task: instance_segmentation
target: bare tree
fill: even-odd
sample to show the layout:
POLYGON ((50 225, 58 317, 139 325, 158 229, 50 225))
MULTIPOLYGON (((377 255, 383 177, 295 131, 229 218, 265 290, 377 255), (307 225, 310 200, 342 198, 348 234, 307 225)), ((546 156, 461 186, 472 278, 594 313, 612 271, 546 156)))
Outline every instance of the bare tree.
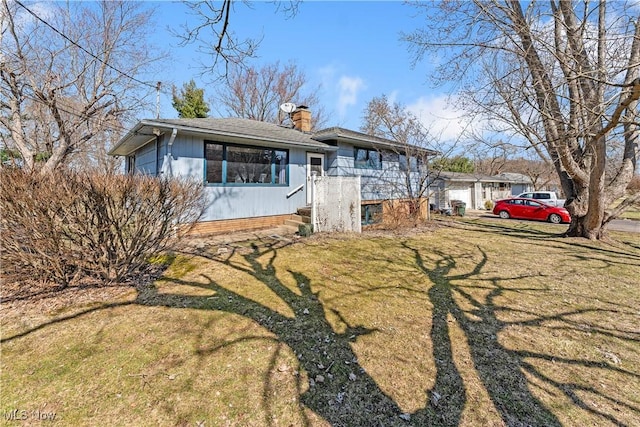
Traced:
POLYGON ((279 108, 282 103, 289 102, 310 107, 313 113, 312 118, 312 128, 317 129, 325 123, 325 115, 323 107, 319 103, 319 87, 309 89, 306 74, 293 63, 282 66, 277 62, 258 68, 254 66, 238 67, 232 67, 226 83, 219 88, 217 100, 223 107, 227 115, 267 122, 281 124, 285 118, 279 108))
MULTIPOLYGON (((239 35, 233 29, 231 16, 236 12, 235 8, 239 5, 249 8, 253 7, 251 2, 247 0, 236 1, 232 0, 215 1, 211 0, 185 2, 195 17, 196 25, 184 25, 181 33, 176 34, 182 41, 182 46, 196 43, 204 57, 201 63, 204 72, 211 74, 219 78, 226 78, 230 67, 243 67, 248 59, 255 57, 261 38, 253 38, 239 35)), ((287 2, 274 2, 275 12, 282 12, 288 17, 293 17, 297 13, 300 0, 291 0, 287 2)))
POLYGON ((140 77, 156 59, 149 53, 154 51, 145 42, 151 11, 138 2, 106 1, 95 3, 72 2, 62 3, 46 3, 46 10, 39 9, 38 14, 19 1, 2 0, 0 17, 3 36, 1 40, 3 56, 0 66, 0 127, 7 136, 8 144, 20 151, 25 169, 34 170, 38 165, 44 174, 85 155, 96 159, 105 153, 105 142, 112 141, 123 129, 122 124, 143 106, 155 86, 141 81, 140 77))
POLYGON ((364 112, 363 123, 360 130, 365 133, 395 141, 398 145, 394 148, 386 148, 381 152, 382 158, 391 159, 398 163, 398 168, 385 171, 388 175, 380 177, 385 187, 385 193, 391 194, 396 198, 406 199, 409 204, 408 214, 415 219, 421 212, 421 205, 424 199, 428 197, 429 187, 438 174, 430 174, 427 169, 430 159, 436 152, 434 148, 434 140, 419 119, 399 103, 391 103, 386 95, 375 97, 367 104, 364 112))
POLYGON ((537 158, 533 158, 519 157, 508 161, 505 165, 504 172, 520 173, 526 176, 530 179, 534 189, 537 190, 542 190, 556 188, 560 187, 558 178, 552 165, 537 158))
POLYGON ((633 5, 623 2, 606 2, 534 1, 524 4, 515 0, 442 1, 437 8, 424 9, 432 14, 424 29, 405 36, 419 59, 430 50, 446 55, 435 77, 439 81, 466 78, 467 100, 476 112, 504 124, 505 128, 518 135, 543 157, 548 157, 553 164, 567 199, 566 207, 573 217, 567 235, 596 239, 603 237, 606 223, 640 196, 632 195, 615 210, 608 210, 614 200, 625 196, 625 190, 636 169, 640 134, 638 103, 640 96, 640 19, 633 5), (608 149, 615 143, 624 145, 616 159, 610 157, 617 151, 608 149), (616 166, 607 175, 607 163, 616 166))

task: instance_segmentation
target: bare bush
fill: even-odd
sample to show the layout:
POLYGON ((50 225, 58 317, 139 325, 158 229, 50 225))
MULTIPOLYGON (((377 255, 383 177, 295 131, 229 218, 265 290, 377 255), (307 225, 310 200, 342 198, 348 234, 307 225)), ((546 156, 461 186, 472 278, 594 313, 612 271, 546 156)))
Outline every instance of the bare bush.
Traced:
POLYGON ((640 192, 640 175, 634 175, 634 176, 630 181, 627 187, 627 192, 629 192, 633 194, 640 192))
POLYGON ((44 175, 26 173, 20 170, 2 170, 0 180, 0 208, 3 216, 0 221, 1 271, 4 276, 12 276, 18 281, 41 280, 66 286, 74 282, 88 278, 109 282, 123 282, 149 268, 148 257, 173 246, 202 214, 205 204, 202 187, 200 183, 161 179, 152 177, 60 171, 44 175))
POLYGON ((424 222, 427 218, 427 198, 418 199, 386 200, 383 204, 383 216, 382 227, 387 229, 394 230, 405 228, 411 228, 416 227, 424 222))

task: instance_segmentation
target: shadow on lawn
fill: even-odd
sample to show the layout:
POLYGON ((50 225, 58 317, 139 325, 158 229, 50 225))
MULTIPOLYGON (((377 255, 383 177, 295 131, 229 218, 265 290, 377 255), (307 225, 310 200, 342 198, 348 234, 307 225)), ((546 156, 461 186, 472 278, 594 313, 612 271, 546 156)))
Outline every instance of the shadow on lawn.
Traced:
MULTIPOLYGON (((298 358, 300 366, 310 378, 308 391, 301 393, 300 402, 335 426, 455 426, 459 425, 467 400, 464 381, 454 362, 448 316, 452 316, 465 334, 476 371, 503 422, 510 426, 560 426, 559 420, 531 391, 524 371, 563 394, 581 408, 618 425, 623 425, 614 415, 602 412, 586 403, 578 394, 586 392, 610 399, 595 389, 571 383, 558 383, 524 359, 553 360, 581 366, 615 370, 626 375, 636 375, 611 365, 584 360, 561 360, 551 354, 539 354, 509 350, 500 344, 498 336, 505 327, 516 324, 532 324, 555 320, 563 322, 580 310, 514 323, 500 321, 495 313, 510 309, 496 305, 495 300, 504 292, 515 291, 501 286, 500 281, 520 279, 502 277, 489 279, 494 287, 482 302, 452 282, 474 278, 481 274, 487 262, 487 255, 478 247, 482 257, 471 272, 453 275, 457 261, 450 255, 431 251, 427 262, 418 249, 404 242, 403 247, 413 253, 416 267, 428 278, 431 285, 426 293, 433 306, 431 315, 432 327, 430 333, 436 370, 435 384, 432 390, 424 390, 428 398, 426 407, 411 414, 404 414, 396 402, 382 391, 374 379, 358 365, 351 343, 374 330, 348 324, 338 311, 331 310, 346 326, 345 332, 337 334, 325 314, 327 309, 312 289, 311 281, 300 272, 289 271, 298 284, 295 292, 280 281, 275 266, 278 250, 275 246, 260 247, 256 245, 246 254, 231 254, 222 261, 208 257, 258 279, 290 307, 295 316, 290 318, 221 286, 213 277, 206 277, 207 284, 175 282, 215 290, 217 298, 213 300, 202 297, 162 294, 153 286, 141 291, 136 302, 143 305, 219 310, 248 317, 276 335, 278 341, 289 347, 298 358), (472 313, 466 313, 456 301, 457 296, 473 306, 472 313), (257 259, 270 256, 265 267, 257 259)), ((268 415, 268 398, 263 398, 264 410, 268 415)), ((614 401, 619 405, 638 411, 624 402, 614 401)), ((269 389, 269 378, 265 378, 265 390, 269 389)), ((305 388, 298 382, 298 390, 305 388)))
MULTIPOLYGON (((274 265, 277 255, 276 247, 260 248, 255 244, 252 253, 240 255, 249 266, 233 261, 234 253, 221 262, 259 280, 285 302, 295 314, 293 318, 285 316, 252 300, 246 298, 220 285, 213 278, 206 276, 206 284, 167 279, 176 283, 214 290, 217 298, 213 299, 197 296, 161 294, 154 285, 141 290, 136 301, 140 305, 218 310, 241 315, 251 319, 276 335, 279 342, 288 346, 298 358, 300 369, 305 371, 309 379, 308 390, 301 393, 300 402, 335 426, 373 426, 442 425, 436 413, 428 408, 412 414, 409 422, 402 418, 403 414, 398 405, 380 389, 374 379, 360 366, 350 344, 359 338, 376 330, 348 324, 336 310, 331 311, 346 326, 345 331, 337 334, 325 314, 325 307, 316 294, 311 291, 312 285, 307 277, 300 273, 288 271, 296 279, 297 289, 293 291, 278 279, 274 265), (271 257, 264 268, 257 260, 267 254, 271 257)), ((266 414, 265 425, 270 425, 272 421, 269 416, 268 400, 269 378, 265 378, 264 410, 266 414)), ((298 383, 298 391, 304 389, 303 384, 298 383)), ((464 399, 460 403, 460 412, 464 404, 464 399)))
MULTIPOLYGON (((457 286, 452 282, 472 278, 480 274, 487 261, 486 253, 478 247, 482 257, 471 273, 455 275, 451 272, 456 266, 455 258, 440 252, 429 252, 437 257, 433 267, 429 268, 419 250, 404 242, 403 246, 413 252, 418 266, 433 284, 428 293, 433 306, 433 323, 431 336, 438 373, 451 371, 450 348, 447 315, 451 314, 465 334, 476 371, 495 407, 507 426, 551 426, 560 425, 559 420, 529 391, 530 385, 523 372, 527 373, 572 401, 574 405, 616 425, 626 425, 613 415, 600 410, 596 406, 588 404, 581 396, 586 392, 637 413, 640 409, 610 397, 595 388, 576 383, 555 381, 524 359, 541 360, 585 367, 611 370, 638 379, 639 375, 606 363, 584 360, 563 358, 550 354, 506 349, 498 340, 498 335, 508 326, 541 326, 544 322, 557 321, 567 324, 566 328, 572 329, 571 316, 588 312, 605 312, 615 316, 618 310, 584 309, 558 313, 548 316, 534 316, 526 321, 508 322, 499 320, 496 313, 512 310, 494 303, 504 293, 519 290, 501 286, 500 281, 521 279, 500 277, 482 279, 492 283, 492 289, 483 301, 475 298, 461 286, 457 286), (466 313, 456 301, 456 296, 474 308, 466 313)), ((632 342, 639 340, 628 335, 615 334, 599 328, 593 328, 592 332, 632 342)), ((441 390, 448 388, 453 395, 464 392, 457 379, 449 384, 440 384, 441 390)))
MULTIPOLYGON (((576 406, 616 425, 624 425, 615 415, 593 407, 581 397, 587 393, 634 412, 640 409, 608 397, 598 390, 575 383, 560 382, 537 369, 529 360, 542 360, 584 367, 612 370, 637 380, 638 375, 609 364, 577 359, 562 359, 550 354, 511 350, 500 344, 498 336, 505 328, 514 325, 535 326, 550 320, 565 322, 572 315, 584 312, 579 310, 547 316, 531 315, 531 319, 518 322, 502 322, 496 314, 512 308, 496 305, 496 299, 506 292, 519 291, 501 286, 502 281, 521 279, 508 277, 480 278, 492 284, 488 295, 480 300, 455 282, 472 280, 481 274, 488 260, 484 250, 477 248, 481 257, 471 271, 455 275, 456 259, 447 254, 416 247, 416 243, 403 242, 403 247, 413 255, 415 267, 427 278, 424 291, 409 290, 427 295, 432 305, 430 335, 436 372, 433 389, 425 390, 427 407, 406 415, 394 400, 382 391, 376 382, 358 363, 351 344, 359 338, 376 331, 357 325, 350 325, 338 311, 328 308, 313 291, 309 278, 299 272, 288 271, 298 284, 294 291, 280 280, 275 264, 281 246, 259 242, 243 253, 233 251, 222 259, 202 252, 196 254, 226 265, 258 280, 279 297, 294 313, 293 317, 286 316, 224 287, 213 277, 203 275, 207 283, 188 282, 170 278, 165 281, 216 291, 216 297, 161 293, 154 284, 140 287, 134 304, 145 306, 157 306, 221 311, 240 315, 252 320, 274 334, 279 346, 287 346, 298 358, 300 369, 305 371, 309 379, 309 384, 302 384, 302 376, 296 376, 301 403, 334 426, 459 426, 468 399, 463 377, 454 363, 453 346, 448 318, 452 317, 465 335, 475 370, 502 421, 509 426, 560 426, 560 421, 531 391, 525 372, 556 394, 569 399, 576 406), (328 310, 345 325, 344 332, 337 333, 327 317, 328 310), (462 301, 473 309, 465 311, 458 301, 462 301)), ((263 405, 264 425, 271 425, 270 378, 268 372, 264 380, 263 405)), ((305 419, 305 411, 299 413, 307 426, 311 422, 305 419)), ((274 368, 278 354, 274 354, 271 364, 274 368)))
MULTIPOLYGON (((439 258, 432 269, 428 267, 418 249, 403 243, 404 247, 412 251, 417 265, 433 284, 427 293, 433 306, 432 321, 432 338, 438 377, 448 377, 447 372, 451 372, 453 363, 447 318, 450 313, 465 334, 476 371, 495 407, 506 425, 559 426, 561 422, 529 391, 528 382, 521 370, 521 360, 515 353, 507 350, 498 341, 498 334, 504 326, 496 317, 493 300, 503 292, 499 286, 490 292, 486 302, 482 303, 460 288, 453 285, 452 281, 469 279, 480 274, 487 261, 487 255, 479 248, 483 258, 470 273, 457 275, 451 274, 456 265, 455 258, 442 253, 434 252, 439 258), (472 320, 455 301, 455 292, 474 307, 472 314, 481 320, 472 320)), ((436 381, 435 389, 451 398, 464 393, 464 387, 460 379, 448 384, 436 381)))
MULTIPOLYGON (((560 426, 560 421, 531 391, 525 372, 568 398, 577 406, 614 424, 623 425, 614 415, 600 411, 579 397, 584 392, 612 400, 598 390, 575 383, 561 383, 547 376, 526 360, 548 360, 591 368, 610 369, 631 376, 637 375, 606 363, 558 358, 553 355, 511 350, 500 344, 498 337, 505 327, 513 325, 532 325, 553 320, 564 322, 571 316, 583 312, 579 310, 513 323, 500 321, 495 313, 511 309, 495 305, 495 300, 505 292, 515 291, 501 286, 500 281, 521 279, 500 277, 485 279, 492 283, 492 289, 483 301, 477 299, 453 282, 471 279, 481 274, 487 262, 487 255, 479 248, 481 259, 469 273, 453 274, 457 261, 448 254, 430 251, 428 260, 424 258, 419 249, 404 242, 404 248, 412 252, 418 269, 428 278, 431 285, 426 293, 433 306, 431 314, 432 327, 430 333, 436 370, 435 384, 432 390, 424 390, 428 398, 426 407, 411 414, 403 414, 398 404, 380 389, 374 378, 359 366, 351 344, 360 337, 376 331, 355 325, 349 325, 338 311, 330 310, 345 326, 344 332, 337 334, 326 316, 327 308, 312 289, 312 283, 303 273, 288 271, 298 284, 295 292, 280 281, 275 266, 279 248, 273 245, 253 245, 248 254, 232 253, 223 260, 208 256, 211 260, 222 263, 259 280, 285 302, 295 315, 292 319, 222 286, 207 275, 205 284, 169 279, 181 284, 215 290, 217 299, 198 296, 163 294, 153 285, 140 290, 136 302, 141 305, 218 310, 241 315, 251 319, 276 335, 278 342, 287 346, 297 356, 301 369, 307 373, 309 380, 307 392, 298 375, 300 402, 335 426, 459 426, 467 400, 464 381, 454 362, 448 316, 452 316, 465 334, 475 369, 494 406, 507 426, 560 426), (466 313, 457 301, 460 297, 474 308, 466 313), (266 256, 270 259, 264 266, 258 260, 266 256)), ((269 406, 270 379, 267 374, 263 399, 266 425, 270 425, 269 406)), ((633 411, 639 409, 618 401, 612 402, 633 411)))
MULTIPOLYGON (((562 233, 557 233, 531 228, 531 224, 524 222, 509 225, 501 224, 493 220, 482 220, 475 219, 466 221, 459 224, 453 223, 453 226, 472 227, 474 231, 491 235, 495 234, 524 239, 529 242, 539 242, 547 245, 552 244, 558 248, 571 249, 587 249, 589 253, 589 260, 593 260, 593 253, 613 258, 599 259, 609 265, 615 264, 636 266, 640 261, 640 255, 635 250, 640 248, 634 241, 629 242, 624 239, 619 241, 612 240, 596 242, 591 242, 585 239, 567 237, 562 233)), ((576 258, 580 260, 580 255, 576 253, 576 258)))

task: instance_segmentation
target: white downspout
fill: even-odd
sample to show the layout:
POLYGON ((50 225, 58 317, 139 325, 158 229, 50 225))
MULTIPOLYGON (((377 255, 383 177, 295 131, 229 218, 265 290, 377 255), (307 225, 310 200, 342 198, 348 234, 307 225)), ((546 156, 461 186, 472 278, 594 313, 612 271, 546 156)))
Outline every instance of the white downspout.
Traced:
POLYGON ((172 176, 172 164, 171 166, 172 158, 172 147, 175 139, 177 135, 177 128, 173 128, 171 136, 168 142, 167 153, 167 166, 166 171, 168 172, 167 174, 168 178, 172 176))

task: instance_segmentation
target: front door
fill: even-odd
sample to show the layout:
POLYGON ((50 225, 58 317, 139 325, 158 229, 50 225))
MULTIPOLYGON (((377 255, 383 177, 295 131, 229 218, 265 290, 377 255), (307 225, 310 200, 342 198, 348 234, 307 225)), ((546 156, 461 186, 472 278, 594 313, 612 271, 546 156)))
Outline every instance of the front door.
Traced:
POLYGON ((307 205, 311 205, 311 177, 314 172, 316 176, 324 176, 324 154, 320 153, 311 153, 307 152, 307 178, 306 201, 307 205))

